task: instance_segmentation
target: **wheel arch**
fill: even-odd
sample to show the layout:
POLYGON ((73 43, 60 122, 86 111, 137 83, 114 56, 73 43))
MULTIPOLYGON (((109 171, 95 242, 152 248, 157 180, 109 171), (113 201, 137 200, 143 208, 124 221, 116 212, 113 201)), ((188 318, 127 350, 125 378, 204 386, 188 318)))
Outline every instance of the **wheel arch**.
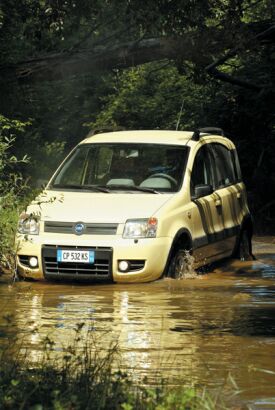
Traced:
POLYGON ((179 229, 174 238, 171 246, 169 251, 165 267, 163 273, 164 277, 167 273, 169 268, 170 262, 174 254, 177 250, 182 248, 185 249, 192 251, 192 237, 190 231, 186 228, 182 228, 180 229, 179 229))

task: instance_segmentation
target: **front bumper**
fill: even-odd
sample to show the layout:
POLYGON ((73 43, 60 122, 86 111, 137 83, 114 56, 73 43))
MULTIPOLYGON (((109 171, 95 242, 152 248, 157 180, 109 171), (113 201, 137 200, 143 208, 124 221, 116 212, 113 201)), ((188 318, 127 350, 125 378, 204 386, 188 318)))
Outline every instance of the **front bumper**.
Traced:
POLYGON ((73 280, 82 280, 91 281, 110 280, 116 282, 146 282, 158 279, 162 274, 166 264, 168 255, 171 245, 171 238, 166 237, 158 238, 146 238, 137 240, 129 239, 125 239, 118 235, 109 235, 108 237, 99 235, 92 238, 88 235, 77 236, 73 235, 50 234, 46 234, 29 236, 27 239, 22 235, 18 235, 17 240, 17 263, 19 275, 26 278, 38 279, 73 280), (57 249, 60 248, 76 249, 90 249, 95 251, 95 263, 91 266, 68 264, 59 264, 56 259, 57 249), (131 270, 127 272, 119 272, 118 263, 122 260, 126 260, 131 262, 131 270), (32 268, 28 265, 28 257, 36 256, 38 260, 38 268, 32 268))

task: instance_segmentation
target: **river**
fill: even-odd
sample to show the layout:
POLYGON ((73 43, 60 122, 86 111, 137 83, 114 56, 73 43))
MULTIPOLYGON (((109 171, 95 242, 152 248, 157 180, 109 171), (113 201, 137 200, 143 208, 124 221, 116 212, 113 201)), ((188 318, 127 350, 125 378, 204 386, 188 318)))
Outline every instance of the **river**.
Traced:
POLYGON ((0 324, 0 341, 5 341, 11 334, 22 341, 21 345, 27 347, 30 358, 35 362, 41 354, 42 342, 47 335, 54 341, 55 351, 60 352, 68 340, 73 337, 74 328, 81 323, 94 334, 100 336, 102 350, 108 347, 111 341, 116 340, 121 354, 121 365, 137 379, 147 378, 147 383, 153 383, 159 375, 172 384, 182 384, 205 387, 225 394, 227 402, 247 404, 252 409, 275 409, 275 238, 255 238, 253 247, 256 260, 247 262, 228 260, 213 266, 210 271, 204 272, 193 278, 180 280, 164 279, 152 283, 142 284, 93 284, 85 285, 38 282, 18 282, 11 284, 9 276, 3 275, 0 281, 0 306, 2 317, 0 324))

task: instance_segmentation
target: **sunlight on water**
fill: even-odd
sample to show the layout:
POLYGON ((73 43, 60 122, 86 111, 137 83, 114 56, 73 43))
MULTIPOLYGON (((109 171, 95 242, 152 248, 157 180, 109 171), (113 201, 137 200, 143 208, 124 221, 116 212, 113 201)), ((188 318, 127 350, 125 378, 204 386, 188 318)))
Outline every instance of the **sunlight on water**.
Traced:
POLYGON ((100 353, 107 351, 111 343, 117 342, 120 353, 120 366, 131 373, 135 380, 142 381, 145 375, 149 384, 161 377, 168 379, 170 384, 182 384, 206 387, 213 390, 223 388, 230 373, 238 387, 233 401, 247 402, 254 409, 267 408, 275 394, 275 335, 275 245, 256 242, 254 251, 258 260, 244 262, 229 260, 218 263, 198 274, 194 269, 194 258, 189 254, 183 254, 182 269, 177 279, 163 279, 152 283, 136 284, 88 284, 84 285, 41 282, 18 282, 11 286, 9 281, 2 277, 0 283, 0 345, 11 346, 16 339, 23 351, 28 351, 28 358, 34 364, 42 356, 45 340, 48 336, 53 341, 52 352, 58 358, 74 340, 75 332, 79 324, 83 324, 81 343, 93 337, 98 343, 100 353))

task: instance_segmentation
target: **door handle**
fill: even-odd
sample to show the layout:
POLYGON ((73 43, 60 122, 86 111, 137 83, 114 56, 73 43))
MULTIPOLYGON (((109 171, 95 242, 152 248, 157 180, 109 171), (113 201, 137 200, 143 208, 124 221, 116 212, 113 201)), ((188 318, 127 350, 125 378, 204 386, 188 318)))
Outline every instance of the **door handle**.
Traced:
POLYGON ((218 200, 215 200, 215 206, 218 207, 222 205, 222 203, 220 199, 216 199, 218 200))

